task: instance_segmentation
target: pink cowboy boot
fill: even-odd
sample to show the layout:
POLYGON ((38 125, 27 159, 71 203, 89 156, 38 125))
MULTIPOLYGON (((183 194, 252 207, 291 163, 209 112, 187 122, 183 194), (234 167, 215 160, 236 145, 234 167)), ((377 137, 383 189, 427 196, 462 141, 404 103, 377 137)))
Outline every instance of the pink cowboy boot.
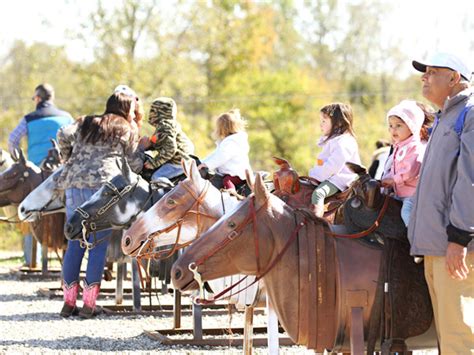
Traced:
POLYGON ((68 286, 65 281, 63 284, 63 293, 64 303, 60 313, 60 317, 61 316, 66 318, 70 316, 78 313, 78 310, 76 306, 76 302, 79 289, 79 284, 76 282, 68 286))
POLYGON ((89 319, 101 313, 102 311, 101 307, 96 306, 96 301, 98 297, 100 289, 100 284, 95 284, 89 285, 85 284, 83 291, 83 308, 80 310, 79 315, 80 317, 89 319))

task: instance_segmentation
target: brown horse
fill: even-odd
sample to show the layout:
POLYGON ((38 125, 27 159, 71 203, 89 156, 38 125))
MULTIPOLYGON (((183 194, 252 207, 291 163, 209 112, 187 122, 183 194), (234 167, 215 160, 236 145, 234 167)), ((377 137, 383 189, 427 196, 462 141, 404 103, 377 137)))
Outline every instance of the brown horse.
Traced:
MULTIPOLYGON (((14 164, 0 175, 0 206, 16 206, 20 204, 27 195, 44 181, 51 173, 51 171, 46 171, 41 169, 31 162, 26 160, 21 149, 12 156, 14 164)), ((64 219, 64 213, 57 214, 46 216, 38 222, 34 222, 30 224, 30 228, 35 238, 42 244, 52 248, 65 248, 65 240, 63 231, 64 219)))
MULTIPOLYGON (((173 283, 178 289, 187 290, 195 288, 200 282, 237 273, 257 275, 257 279, 263 278, 267 289, 267 293, 276 309, 281 324, 293 341, 320 352, 326 349, 363 353, 364 336, 369 336, 371 317, 377 293, 377 281, 383 253, 382 247, 363 238, 349 239, 349 231, 342 226, 329 227, 326 221, 314 218, 303 210, 295 210, 273 195, 268 193, 261 178, 257 177, 254 196, 250 197, 236 209, 228 213, 197 241, 190 246, 175 264, 172 270, 173 283)), ((402 340, 425 333, 432 323, 429 316, 419 320, 423 324, 415 324, 404 331, 402 340)), ((398 315, 403 317, 414 308, 407 304, 407 310, 397 309, 398 315)), ((377 224, 385 220, 380 218, 383 213, 378 213, 377 224)), ((423 309, 423 304, 414 306, 423 309)), ((372 200, 371 194, 366 200, 372 200)), ((357 197, 365 199, 366 195, 357 197)))
MULTIPOLYGON (((226 191, 221 191, 214 187, 209 181, 202 178, 195 161, 183 162, 183 170, 187 178, 181 181, 135 221, 122 237, 122 250, 127 255, 139 258, 161 258, 170 256, 176 251, 190 244, 213 225, 225 212, 234 209, 240 202, 239 198, 226 191)), ((259 298, 264 304, 265 298, 261 296, 261 285, 256 285, 244 292, 233 295, 234 292, 229 292, 230 302, 235 303, 242 306, 255 303, 259 298)), ((211 288, 216 295, 242 276, 234 276, 220 279, 209 283, 211 288)), ((254 279, 242 283, 242 288, 254 279)))

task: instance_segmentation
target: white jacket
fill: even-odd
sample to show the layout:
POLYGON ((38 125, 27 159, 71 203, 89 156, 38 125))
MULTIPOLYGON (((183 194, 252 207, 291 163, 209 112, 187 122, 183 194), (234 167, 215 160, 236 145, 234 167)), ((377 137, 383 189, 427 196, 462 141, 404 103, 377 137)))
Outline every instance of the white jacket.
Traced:
POLYGON ((336 186, 339 190, 343 191, 358 177, 345 164, 348 162, 360 164, 360 160, 357 142, 353 136, 347 133, 333 137, 327 141, 325 136, 320 138, 318 145, 322 147, 322 150, 318 157, 316 164, 309 172, 309 176, 314 178, 321 182, 327 180, 336 186))
POLYGON ((202 161, 212 170, 214 170, 221 174, 226 175, 237 176, 244 180, 246 179, 245 171, 251 169, 248 156, 250 147, 248 141, 248 136, 246 132, 239 132, 226 137, 221 141, 216 143, 218 148, 202 161))

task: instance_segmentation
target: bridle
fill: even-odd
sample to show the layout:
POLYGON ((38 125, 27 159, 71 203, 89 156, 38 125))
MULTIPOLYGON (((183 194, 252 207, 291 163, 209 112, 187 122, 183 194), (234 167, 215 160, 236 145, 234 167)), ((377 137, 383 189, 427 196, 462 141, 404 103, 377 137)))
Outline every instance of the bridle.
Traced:
POLYGON ((82 228, 82 239, 80 242, 81 247, 89 250, 93 248, 100 243, 106 240, 108 238, 103 238, 97 241, 96 235, 97 225, 95 221, 101 218, 101 216, 113 206, 121 200, 126 194, 135 189, 139 181, 138 178, 136 183, 126 185, 121 191, 114 185, 110 182, 106 182, 105 185, 107 187, 114 193, 110 200, 103 206, 92 216, 86 211, 80 207, 76 207, 75 211, 80 214, 83 219, 81 222, 82 228), (88 235, 91 231, 93 234, 93 241, 91 242, 88 241, 88 235))
MULTIPOLYGON (((219 218, 206 213, 201 210, 202 205, 211 185, 209 181, 205 180, 205 185, 199 195, 196 195, 194 191, 188 186, 184 182, 180 182, 179 185, 186 189, 194 200, 191 206, 173 223, 166 227, 151 233, 142 244, 139 249, 136 256, 137 259, 166 259, 172 256, 176 251, 185 247, 192 243, 196 239, 200 237, 202 228, 201 227, 201 216, 215 221, 219 218), (196 218, 197 234, 191 241, 180 244, 182 226, 188 215, 195 215, 196 218), (153 249, 152 242, 155 238, 159 238, 162 234, 171 232, 176 229, 178 230, 176 239, 172 247, 164 250, 154 251, 153 249)), ((221 190, 221 200, 223 213, 225 213, 225 206, 221 190)))
MULTIPOLYGON (((250 205, 248 214, 244 220, 231 232, 226 235, 225 239, 218 244, 206 254, 196 261, 189 264, 188 268, 193 274, 193 278, 198 284, 200 292, 200 296, 194 301, 199 304, 208 304, 213 303, 221 298, 247 278, 247 275, 235 283, 226 288, 211 299, 204 299, 204 282, 197 268, 235 239, 240 236, 245 228, 251 224, 253 228, 254 245, 257 265, 257 275, 252 283, 234 293, 237 294, 245 290, 263 278, 281 259, 293 241, 298 237, 300 229, 304 227, 309 222, 306 217, 300 222, 296 224, 289 238, 286 242, 282 250, 275 256, 273 260, 269 262, 268 267, 262 272, 260 271, 259 248, 259 237, 257 232, 256 223, 257 213, 268 203, 268 199, 260 206, 258 210, 255 210, 255 196, 250 196, 250 205)), ((350 238, 352 239, 361 238, 371 233, 378 228, 387 208, 389 199, 386 195, 382 208, 372 226, 361 232, 353 234, 339 234, 331 232, 324 233, 333 237, 342 238, 350 238)), ((295 213, 300 210, 296 209, 295 213)))
POLYGON ((225 238, 200 259, 188 265, 188 269, 193 273, 193 278, 198 284, 201 296, 194 301, 199 304, 206 304, 213 303, 221 298, 230 291, 249 277, 246 276, 223 290, 211 299, 204 299, 204 283, 201 276, 198 271, 198 267, 221 250, 238 237, 241 236, 245 228, 251 225, 253 230, 254 244, 257 267, 257 275, 252 282, 233 294, 235 295, 247 289, 256 283, 266 275, 281 259, 291 244, 297 237, 301 228, 308 223, 306 219, 296 225, 290 237, 285 244, 283 248, 269 263, 267 268, 261 273, 259 239, 256 221, 258 213, 268 204, 268 198, 256 211, 255 206, 255 195, 249 198, 249 210, 247 215, 244 219, 234 230, 227 234, 225 238))

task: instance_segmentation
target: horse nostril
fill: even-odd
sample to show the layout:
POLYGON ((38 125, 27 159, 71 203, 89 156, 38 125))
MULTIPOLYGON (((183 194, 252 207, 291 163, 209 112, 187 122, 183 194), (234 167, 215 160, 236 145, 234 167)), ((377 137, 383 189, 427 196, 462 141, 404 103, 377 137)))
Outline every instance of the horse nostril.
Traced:
POLYGON ((66 225, 65 223, 64 229, 66 233, 67 234, 71 234, 73 231, 73 226, 71 224, 67 223, 66 225))
POLYGON ((23 213, 25 212, 25 207, 23 206, 21 207, 20 208, 20 212, 23 213))
POLYGON ((125 239, 125 246, 128 246, 126 247, 130 246, 131 243, 131 239, 128 235, 125 239))
POLYGON ((179 270, 176 270, 175 275, 175 279, 178 280, 182 277, 182 273, 181 270, 177 269, 179 270))

